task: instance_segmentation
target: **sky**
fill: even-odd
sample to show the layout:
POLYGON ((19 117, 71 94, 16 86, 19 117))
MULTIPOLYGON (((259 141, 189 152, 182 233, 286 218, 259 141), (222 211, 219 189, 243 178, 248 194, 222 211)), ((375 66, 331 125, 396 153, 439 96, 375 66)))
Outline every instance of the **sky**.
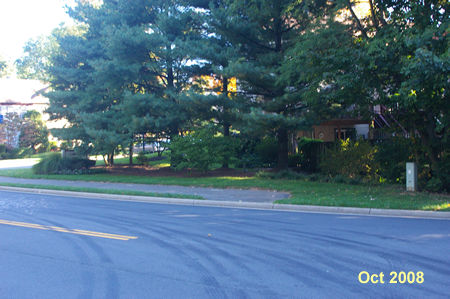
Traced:
MULTIPOLYGON (((69 16, 65 13, 66 10, 65 5, 74 6, 74 0, 0 0, 0 56, 5 59, 11 62, 22 56, 24 44, 31 38, 35 38, 42 35, 47 35, 62 22, 69 24, 73 24, 69 16)), ((363 5, 367 4, 367 0, 361 0, 363 5)))
POLYGON ((8 60, 13 61, 22 56, 24 44, 31 38, 35 38, 42 35, 47 35, 61 23, 71 24, 71 19, 65 12, 65 5, 73 5, 73 0, 0 0, 0 56, 8 60))

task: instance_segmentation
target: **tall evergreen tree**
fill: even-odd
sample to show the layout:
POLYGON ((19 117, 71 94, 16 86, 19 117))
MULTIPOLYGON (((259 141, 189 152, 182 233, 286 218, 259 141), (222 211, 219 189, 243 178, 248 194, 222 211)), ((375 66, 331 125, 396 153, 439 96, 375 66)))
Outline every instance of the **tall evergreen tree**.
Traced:
MULTIPOLYGON (((195 87, 190 89, 194 92, 189 95, 194 98, 197 104, 196 108, 200 113, 200 120, 210 121, 217 125, 226 140, 229 140, 231 127, 237 123, 236 111, 239 106, 236 96, 236 77, 226 70, 230 62, 234 60, 238 57, 238 52, 236 47, 224 36, 220 34, 216 27, 214 16, 211 12, 211 7, 214 2, 204 1, 182 1, 191 6, 197 11, 199 38, 191 41, 189 46, 192 57, 196 60, 192 63, 195 63, 199 66, 195 82, 195 87)), ((225 155, 223 163, 223 168, 229 168, 229 158, 225 155)))
POLYGON ((75 139, 84 138, 87 143, 93 143, 97 151, 108 152, 111 159, 117 146, 131 143, 135 134, 150 134, 154 136, 173 135, 183 130, 183 124, 191 119, 190 105, 186 103, 189 98, 184 94, 190 82, 195 66, 188 66, 189 55, 185 43, 195 37, 192 27, 194 13, 172 1, 149 1, 133 3, 126 1, 104 1, 100 7, 94 7, 81 1, 71 12, 72 16, 87 26, 87 31, 80 37, 70 36, 60 38, 60 52, 55 57, 52 72, 56 77, 52 82, 56 91, 49 94, 51 101, 51 111, 55 117, 65 117, 72 123, 71 129, 64 131, 75 139), (70 73, 75 76, 69 80, 65 80, 70 73))
POLYGON ((233 1, 222 1, 213 10, 214 19, 218 34, 225 37, 238 50, 238 56, 226 66, 225 72, 235 75, 239 81, 239 92, 252 107, 251 112, 243 116, 251 129, 258 129, 276 136, 278 143, 278 168, 286 168, 288 164, 288 151, 289 133, 298 128, 305 120, 304 115, 306 111, 303 101, 293 93, 287 81, 281 79, 281 64, 287 58, 286 53, 294 44, 294 38, 300 34, 314 17, 313 12, 325 3, 321 1, 273 1, 267 0, 233 1))
POLYGON ((106 86, 99 84, 95 67, 97 61, 101 60, 105 56, 104 45, 97 27, 95 21, 99 11, 89 6, 83 6, 84 14, 72 12, 74 16, 77 16, 82 25, 76 30, 56 32, 55 36, 58 43, 58 51, 52 57, 49 71, 52 90, 47 95, 51 103, 48 111, 53 119, 65 119, 70 123, 66 128, 53 130, 54 135, 62 139, 75 141, 78 146, 87 150, 94 149, 96 153, 107 155, 111 164, 114 151, 122 141, 122 133, 113 120, 117 117, 112 110, 115 103, 114 92, 108 90, 106 86))
POLYGON ((143 19, 126 26, 122 26, 115 31, 111 33, 111 44, 110 55, 118 60, 113 62, 122 63, 126 65, 135 65, 136 69, 122 107, 130 117, 130 122, 138 133, 149 133, 156 136, 171 136, 176 135, 184 129, 184 124, 192 119, 194 115, 187 92, 197 68, 194 64, 189 64, 192 52, 189 48, 197 37, 193 25, 196 21, 194 12, 187 8, 179 6, 176 1, 146 1, 142 3, 148 11, 154 11, 155 17, 151 21, 143 19), (139 55, 130 55, 130 53, 139 53, 139 55))

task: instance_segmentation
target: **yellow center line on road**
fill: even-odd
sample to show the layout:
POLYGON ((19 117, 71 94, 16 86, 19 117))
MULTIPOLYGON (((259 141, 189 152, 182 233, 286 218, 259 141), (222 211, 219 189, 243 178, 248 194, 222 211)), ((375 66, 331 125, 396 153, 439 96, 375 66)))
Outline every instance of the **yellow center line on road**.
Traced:
POLYGON ((45 230, 60 232, 67 233, 82 235, 97 237, 111 239, 122 240, 127 241, 132 239, 136 239, 139 237, 114 234, 98 232, 83 230, 75 229, 71 229, 60 227, 43 225, 30 223, 20 222, 5 220, 0 220, 0 224, 15 226, 30 228, 45 230))

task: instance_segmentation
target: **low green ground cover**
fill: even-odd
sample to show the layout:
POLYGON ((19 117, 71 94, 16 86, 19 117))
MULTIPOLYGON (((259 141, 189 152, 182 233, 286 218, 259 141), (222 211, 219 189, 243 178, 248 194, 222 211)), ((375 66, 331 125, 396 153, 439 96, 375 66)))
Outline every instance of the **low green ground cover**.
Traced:
POLYGON ((98 193, 104 194, 125 195, 140 196, 155 197, 174 198, 193 199, 197 199, 201 200, 205 198, 200 196, 183 194, 167 193, 145 192, 141 191, 123 190, 108 189, 92 188, 83 187, 61 186, 34 184, 5 183, 0 182, 0 186, 15 187, 26 188, 39 189, 52 190, 71 191, 75 192, 98 193))
POLYGON ((314 182, 302 180, 278 179, 270 179, 254 177, 183 177, 151 177, 145 176, 111 175, 106 173, 82 175, 34 175, 30 169, 19 169, 15 170, 0 170, 0 176, 8 176, 25 178, 92 181, 106 182, 152 184, 211 187, 222 188, 267 189, 291 192, 291 197, 287 199, 278 201, 279 203, 330 206, 357 207, 399 209, 450 211, 450 196, 443 194, 435 194, 423 192, 411 193, 405 192, 401 186, 385 185, 355 185, 325 182, 314 182))

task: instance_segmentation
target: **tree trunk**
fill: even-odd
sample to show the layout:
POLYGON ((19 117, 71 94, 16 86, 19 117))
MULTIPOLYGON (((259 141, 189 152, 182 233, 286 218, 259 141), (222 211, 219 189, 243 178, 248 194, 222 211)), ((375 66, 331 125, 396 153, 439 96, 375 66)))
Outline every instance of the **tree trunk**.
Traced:
POLYGON ((379 15, 378 13, 377 17, 380 22, 382 26, 386 26, 387 24, 384 13, 383 8, 384 7, 382 1, 383 0, 373 0, 377 3, 379 10, 379 15))
POLYGON ((414 158, 414 162, 416 163, 417 167, 420 167, 420 158, 418 148, 418 142, 416 138, 416 128, 414 127, 411 132, 410 135, 411 141, 412 139, 413 149, 412 147, 414 158))
POLYGON ((224 131, 223 133, 225 137, 229 137, 230 135, 230 124, 226 122, 225 122, 223 126, 224 126, 224 131))
POLYGON ((108 166, 113 166, 114 164, 114 150, 111 150, 113 151, 109 154, 108 155, 108 166))
POLYGON ((281 170, 289 168, 288 167, 288 131, 284 128, 282 128, 278 130, 277 138, 278 144, 278 158, 277 169, 281 170))
POLYGON ((129 157, 129 164, 132 165, 133 165, 133 141, 130 142, 129 157))
MULTIPOLYGON (((229 160, 230 156, 228 152, 224 155, 223 165, 222 163, 222 168, 227 169, 229 168, 229 160)), ((223 133, 226 140, 229 137, 230 133, 230 126, 226 121, 223 126, 224 126, 224 131, 223 133)))
MULTIPOLYGON (((288 145, 289 141, 288 132, 286 128, 281 127, 277 133, 278 153, 277 170, 283 170, 288 168, 288 150, 289 152, 288 145)), ((282 50, 283 42, 283 37, 282 39, 283 31, 283 25, 284 19, 281 17, 282 13, 282 8, 279 1, 275 1, 274 4, 275 5, 274 9, 279 17, 277 17, 274 23, 275 43, 275 51, 279 53, 281 58, 283 52, 283 48, 282 50)))
MULTIPOLYGON (((229 138, 230 132, 230 124, 225 120, 223 123, 223 134, 226 140, 228 136, 229 138)), ((228 98, 228 79, 227 77, 223 77, 222 82, 223 80, 223 92, 225 93, 227 100, 228 98)), ((222 168, 227 169, 229 168, 229 155, 227 154, 225 154, 222 166, 222 168)), ((227 109, 224 106, 224 111, 222 112, 226 113, 225 109, 227 109)), ((226 114, 225 117, 226 118, 226 114)))
POLYGON ((275 39, 275 51, 277 52, 281 52, 282 50, 282 33, 283 35, 282 28, 283 18, 281 17, 282 13, 282 9, 279 1, 276 1, 275 4, 274 10, 277 14, 278 16, 275 20, 274 24, 275 28, 274 27, 275 39))
POLYGON ((430 113, 428 113, 425 118, 425 126, 424 131, 420 132, 423 145, 424 145, 429 157, 431 169, 434 176, 439 177, 440 173, 439 148, 435 147, 439 143, 435 135, 435 125, 433 121, 433 115, 430 113))
MULTIPOLYGON (((175 78, 173 70, 173 62, 171 57, 167 58, 167 87, 172 90, 174 89, 175 85, 175 78)), ((166 48, 169 52, 171 48, 171 45, 167 45, 166 48)))

